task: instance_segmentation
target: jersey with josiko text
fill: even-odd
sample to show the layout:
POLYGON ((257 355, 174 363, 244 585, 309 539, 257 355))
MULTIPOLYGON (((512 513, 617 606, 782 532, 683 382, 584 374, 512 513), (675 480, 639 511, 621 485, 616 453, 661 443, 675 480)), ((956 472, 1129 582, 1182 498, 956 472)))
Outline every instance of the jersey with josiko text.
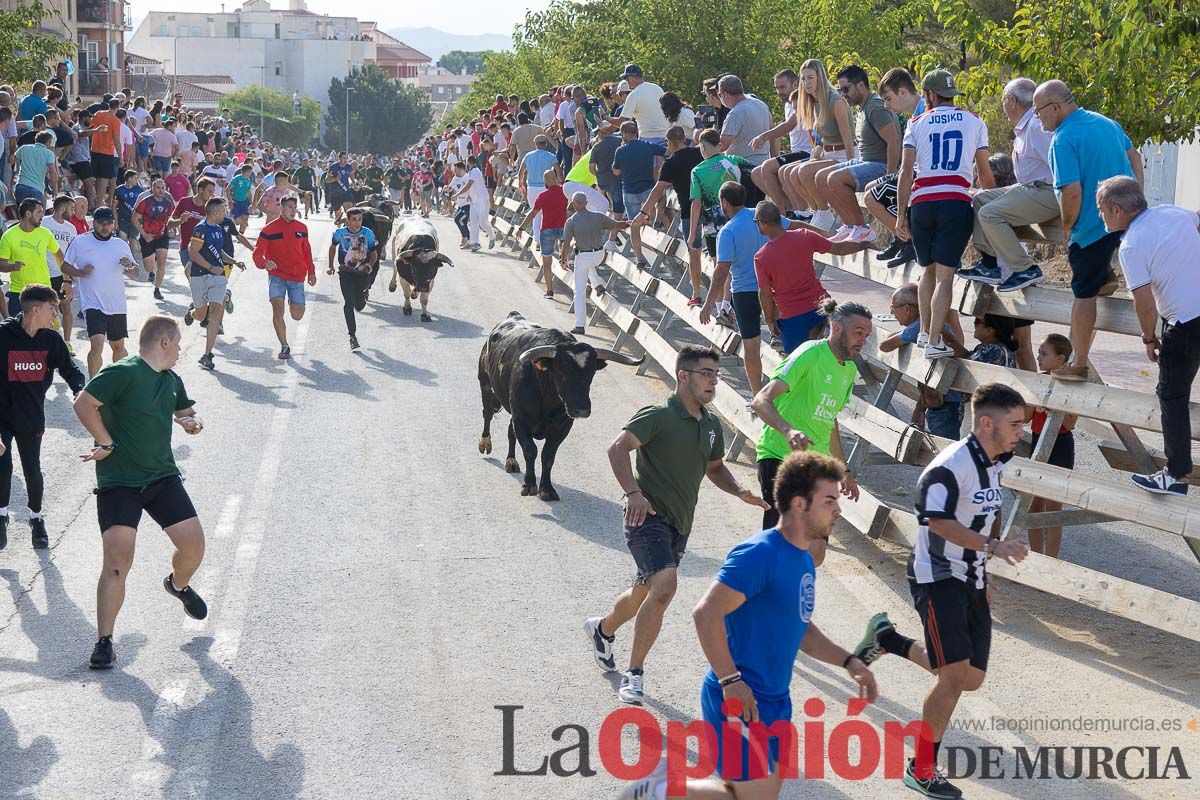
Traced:
POLYGON ((953 106, 945 105, 930 109, 910 120, 903 141, 903 147, 916 150, 915 177, 909 204, 951 199, 971 202, 970 187, 973 181, 976 151, 988 148, 988 133, 986 123, 969 111, 953 106))

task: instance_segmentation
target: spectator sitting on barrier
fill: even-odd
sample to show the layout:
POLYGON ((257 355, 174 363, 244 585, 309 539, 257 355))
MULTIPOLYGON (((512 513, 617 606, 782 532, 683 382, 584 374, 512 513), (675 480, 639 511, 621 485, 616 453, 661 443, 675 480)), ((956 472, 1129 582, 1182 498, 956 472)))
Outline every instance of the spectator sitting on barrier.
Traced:
POLYGON ((789 138, 789 152, 768 159, 754 169, 752 175, 754 182, 779 208, 788 210, 788 216, 799 219, 806 219, 810 217, 803 199, 789 192, 787 187, 780 181, 779 172, 785 165, 804 162, 811 156, 812 141, 808 130, 798 123, 796 106, 799 97, 800 85, 799 77, 792 69, 785 69, 773 76, 777 94, 784 107, 784 121, 752 140, 751 145, 756 147, 761 144, 760 139, 769 141, 773 156, 778 148, 777 139, 786 134, 789 138))
POLYGON ((852 105, 859 108, 856 137, 859 148, 859 157, 821 170, 816 177, 817 191, 844 223, 831 237, 831 241, 851 241, 868 242, 874 240, 875 232, 866 223, 856 195, 871 182, 899 168, 901 136, 898 116, 887 108, 880 97, 870 90, 868 75, 859 65, 850 65, 837 74, 840 94, 852 105))
POLYGON ((1192 432, 1189 405, 1191 390, 1200 365, 1200 289, 1195 276, 1195 262, 1200 249, 1199 215, 1194 211, 1165 203, 1150 209, 1139 181, 1124 176, 1103 180, 1097 191, 1096 201, 1107 231, 1125 233, 1118 253, 1141 328, 1147 358, 1160 366, 1157 388, 1167 466, 1153 474, 1134 474, 1130 480, 1142 489, 1159 494, 1186 495, 1188 486, 1185 480, 1192 472, 1191 444, 1192 432), (1156 331, 1160 319, 1164 321, 1161 339, 1156 331))
POLYGON ((769 108, 762 100, 746 93, 741 79, 735 75, 727 74, 718 80, 718 93, 722 102, 729 111, 721 128, 720 149, 728 154, 740 156, 757 166, 766 161, 770 154, 770 145, 761 137, 771 126, 771 114, 769 108))
POLYGON ((781 172, 781 178, 789 182, 793 191, 803 198, 807 207, 813 209, 812 224, 826 232, 832 229, 835 218, 817 184, 817 175, 825 168, 851 160, 856 156, 848 103, 831 85, 823 62, 816 59, 809 59, 802 64, 801 73, 803 90, 800 96, 799 122, 820 138, 809 161, 786 166, 781 172))
POLYGON ((817 253, 847 255, 864 250, 867 244, 854 242, 831 242, 820 234, 808 229, 789 231, 784 228, 780 209, 771 201, 762 201, 756 207, 754 218, 760 233, 769 240, 753 257, 761 307, 768 327, 775 336, 781 339, 785 355, 790 353, 806 341, 820 336, 826 318, 820 311, 822 299, 829 296, 814 272, 813 255, 817 253))
MULTIPOLYGON (((1037 363, 1032 344, 1032 327, 1035 321, 1025 318, 1013 317, 1014 325, 1014 337, 1017 343, 1016 360, 1018 369, 1032 372, 1037 370, 1037 363)), ((988 161, 996 188, 1010 187, 1015 184, 1015 165, 1011 156, 1005 153, 998 153, 989 157, 988 161)), ((960 270, 957 275, 964 278, 969 270, 960 270)), ((1001 264, 1001 269, 1007 269, 1007 264, 1001 264)), ((1020 248, 1024 249, 1026 245, 1022 244, 1020 248)))
MULTIPOLYGON (((876 260, 885 261, 888 268, 902 266, 915 259, 916 255, 909 238, 898 235, 896 231, 898 183, 899 171, 896 170, 873 181, 864 188, 864 205, 873 218, 893 232, 894 238, 889 246, 875 256, 876 260)), ((912 76, 906 69, 897 67, 889 70, 879 83, 879 94, 886 107, 902 119, 911 119, 925 112, 925 100, 917 91, 912 76)))
POLYGON ((655 158, 666 154, 666 146, 638 139, 638 125, 635 121, 629 120, 622 123, 620 127, 623 143, 614 152, 612 172, 621 179, 622 202, 632 224, 630 231, 634 256, 639 269, 646 269, 650 266, 642 251, 640 236, 641 228, 650 217, 650 211, 647 203, 655 183, 655 158))
POLYGON ((1008 185, 997 180, 996 188, 977 191, 974 197, 975 220, 972 240, 981 257, 970 269, 960 271, 958 276, 996 286, 996 291, 1007 292, 1038 284, 1045 280, 1042 271, 1019 240, 1016 227, 1053 222, 1059 218, 1059 208, 1054 194, 1052 173, 1049 164, 1049 150, 1053 134, 1045 130, 1033 111, 1034 81, 1018 77, 1006 84, 1001 100, 1003 109, 1014 126, 1013 166, 1014 182, 1008 185))
POLYGON ((701 250, 692 241, 687 199, 690 193, 692 170, 704 160, 700 147, 686 145, 686 129, 679 125, 672 125, 667 132, 667 156, 659 173, 659 178, 645 204, 649 208, 655 207, 668 189, 674 190, 679 207, 683 240, 687 245, 690 291, 689 308, 701 305, 700 295, 702 288, 701 250))
MULTIPOLYGON (((1013 333, 1013 319, 1003 316, 989 314, 974 319, 974 337, 979 343, 969 352, 960 339, 944 329, 942 339, 954 352, 954 356, 973 361, 1012 368, 1016 367, 1016 343, 1013 333)), ((951 390, 943 395, 927 387, 923 387, 915 417, 918 411, 923 411, 928 431, 934 435, 956 440, 961 432, 964 396, 959 391, 951 390)))
MULTIPOLYGON (((1047 375, 1069 362, 1072 350, 1071 341, 1061 334, 1049 334, 1039 347, 1037 354, 1038 371, 1047 375)), ((1077 415, 1065 415, 1057 437, 1047 460, 1048 464, 1067 469, 1074 469, 1075 450, 1072 430, 1077 420, 1077 415)), ((1062 535, 1062 525, 1032 529, 1028 531, 1030 550, 1057 558, 1060 550, 1062 535)), ((1043 433, 1047 419, 1047 411, 1043 408, 1028 405, 1026 415, 1036 442, 1043 433)), ((1062 503, 1035 496, 1030 507, 1030 513, 1062 511, 1062 503)))
POLYGON ((1071 340, 1074 347, 1073 363, 1057 370, 1053 375, 1059 379, 1084 381, 1090 378, 1089 358, 1097 314, 1097 297, 1111 295, 1119 285, 1111 264, 1122 234, 1117 230, 1107 232, 1096 205, 1096 191, 1101 181, 1114 176, 1131 176, 1143 184, 1143 166, 1140 154, 1119 124, 1097 113, 1080 108, 1066 84, 1056 79, 1040 84, 1034 94, 1034 110, 1045 129, 1055 133, 1050 146, 1049 162, 1057 195, 1072 276, 1071 285, 1074 300, 1071 317, 1071 340))

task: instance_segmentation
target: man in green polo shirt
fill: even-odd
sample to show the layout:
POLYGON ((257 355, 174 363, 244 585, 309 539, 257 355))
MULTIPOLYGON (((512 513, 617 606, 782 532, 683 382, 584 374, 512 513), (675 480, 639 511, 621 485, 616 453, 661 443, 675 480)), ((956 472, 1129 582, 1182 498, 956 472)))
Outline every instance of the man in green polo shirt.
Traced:
POLYGON ((675 368, 677 387, 664 403, 639 409, 607 451, 610 463, 626 500, 624 519, 626 540, 638 570, 633 585, 617 598, 607 616, 587 619, 585 626, 597 664, 606 672, 617 671, 611 647, 617 629, 633 618, 634 631, 628 671, 622 677, 618 696, 624 703, 643 705, 643 663, 657 636, 676 587, 676 573, 690 534, 700 483, 705 476, 718 487, 751 505, 765 509, 767 504, 750 490, 740 486, 723 461, 724 443, 720 421, 704 406, 713 399, 719 379, 719 352, 709 348, 687 345, 678 352, 675 368), (630 467, 629 453, 636 450, 636 471, 630 467))
MULTIPOLYGON (((855 302, 838 303, 826 297, 817 309, 829 319, 829 333, 826 339, 808 341, 796 349, 776 368, 769 381, 755 396, 750 406, 764 425, 756 450, 759 481, 764 497, 771 505, 764 513, 764 528, 774 527, 780 518, 774 507, 773 485, 779 465, 794 450, 811 450, 832 456, 845 463, 836 417, 849 400, 858 372, 854 362, 871 332, 873 319, 869 310, 855 302)), ((854 501, 858 498, 857 484, 848 471, 842 483, 842 493, 854 501)))

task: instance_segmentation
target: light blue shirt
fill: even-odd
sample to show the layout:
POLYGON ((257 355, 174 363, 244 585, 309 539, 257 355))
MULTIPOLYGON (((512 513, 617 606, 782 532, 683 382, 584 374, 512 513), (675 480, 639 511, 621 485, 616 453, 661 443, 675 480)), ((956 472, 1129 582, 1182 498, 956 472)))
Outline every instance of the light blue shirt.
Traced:
POLYGON ((1081 184, 1082 200, 1079 216, 1073 227, 1070 242, 1081 248, 1090 245, 1107 234, 1096 204, 1096 191, 1100 182, 1114 176, 1133 176, 1127 151, 1133 147, 1132 142, 1119 124, 1100 114, 1083 109, 1077 109, 1062 120, 1055 132, 1049 151, 1049 163, 1053 176, 1056 193, 1060 195, 1064 187, 1074 183, 1081 184))
POLYGON ((527 185, 538 188, 544 188, 544 172, 558 164, 556 156, 548 151, 537 148, 524 155, 523 163, 526 169, 526 177, 527 185))
POLYGON ((753 221, 754 213, 750 208, 742 208, 717 234, 717 262, 731 262, 732 292, 757 292, 758 286, 754 265, 754 256, 768 239, 760 233, 757 224, 753 221))

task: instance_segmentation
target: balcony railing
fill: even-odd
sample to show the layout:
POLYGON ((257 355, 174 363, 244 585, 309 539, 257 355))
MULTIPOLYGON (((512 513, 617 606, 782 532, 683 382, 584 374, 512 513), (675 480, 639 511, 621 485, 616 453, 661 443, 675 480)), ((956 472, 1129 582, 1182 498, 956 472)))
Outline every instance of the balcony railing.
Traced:
POLYGON ((131 8, 125 7, 122 14, 119 0, 80 0, 78 5, 77 14, 78 21, 82 23, 100 24, 126 30, 132 30, 131 8))
POLYGON ((112 91, 112 72, 103 70, 82 70, 77 73, 79 90, 79 94, 87 96, 99 96, 112 91))

